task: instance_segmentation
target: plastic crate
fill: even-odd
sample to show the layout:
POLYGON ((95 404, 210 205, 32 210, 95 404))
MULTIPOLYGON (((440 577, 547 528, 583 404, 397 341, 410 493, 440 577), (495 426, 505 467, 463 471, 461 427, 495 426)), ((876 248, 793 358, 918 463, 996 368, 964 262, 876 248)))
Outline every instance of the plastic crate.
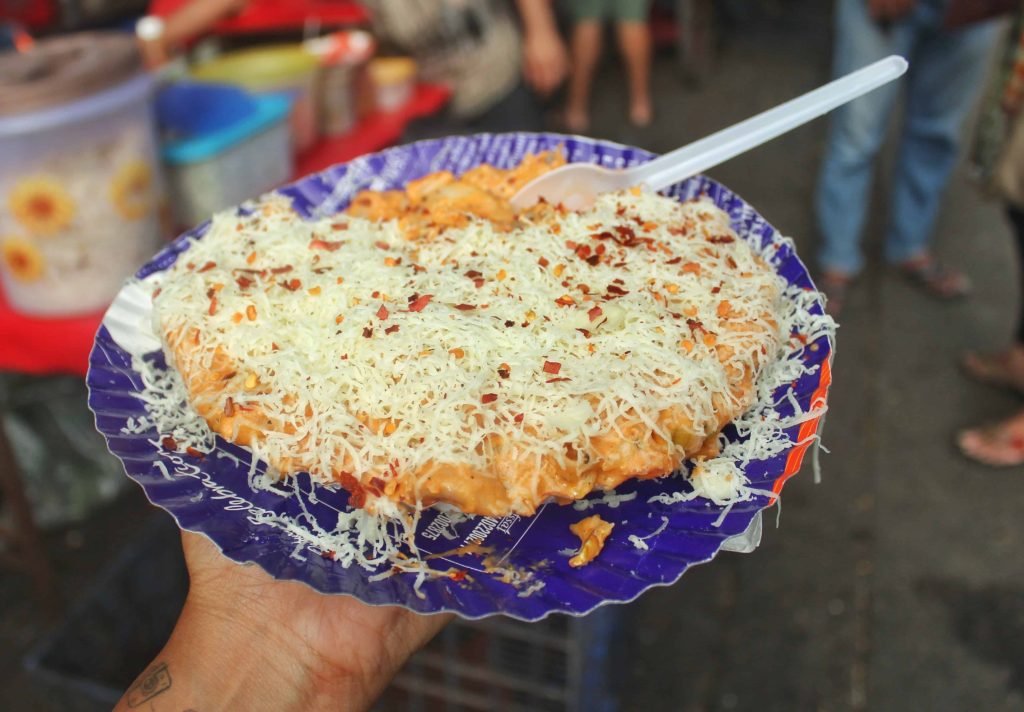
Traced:
POLYGON ((610 712, 618 708, 611 672, 617 667, 612 651, 619 649, 621 606, 603 607, 581 619, 556 614, 534 624, 501 617, 472 621, 456 620, 410 660, 394 679, 374 708, 378 712, 490 711, 517 712, 610 712))
MULTIPOLYGON (((433 711, 572 712, 613 712, 617 707, 610 682, 619 663, 613 659, 623 607, 610 605, 580 619, 556 614, 534 624, 501 617, 472 621, 457 619, 406 664, 373 708, 378 712, 433 711)), ((132 546, 124 550, 107 568, 54 632, 40 641, 26 657, 26 667, 44 684, 54 708, 71 712, 110 710, 135 678, 160 651, 173 629, 187 592, 188 580, 176 526, 165 516, 159 514, 132 546)))
POLYGON ((53 708, 70 712, 88 712, 111 709, 136 677, 154 658, 166 643, 184 603, 188 581, 177 528, 165 515, 157 515, 135 541, 114 559, 53 632, 43 638, 29 653, 25 660, 26 667, 45 687, 47 697, 53 708))

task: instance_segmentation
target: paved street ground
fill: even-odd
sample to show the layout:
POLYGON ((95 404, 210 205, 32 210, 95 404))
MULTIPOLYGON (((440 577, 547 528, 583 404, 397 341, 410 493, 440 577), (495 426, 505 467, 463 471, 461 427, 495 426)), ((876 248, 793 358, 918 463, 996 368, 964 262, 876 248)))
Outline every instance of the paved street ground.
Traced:
MULTIPOLYGON (((1011 413, 1021 400, 965 381, 956 368, 957 357, 967 348, 999 348, 1010 337, 1018 298, 1014 249, 999 207, 983 200, 961 169, 953 181, 937 232, 940 255, 971 273, 978 291, 969 302, 939 305, 907 285, 878 261, 887 187, 883 170, 868 235, 873 264, 854 291, 840 325, 830 412, 824 432, 823 481, 816 485, 808 468, 786 487, 779 529, 767 517, 763 546, 752 555, 723 555, 711 565, 689 571, 677 587, 650 592, 629 611, 637 635, 625 688, 631 710, 1024 710, 1024 521, 1024 470, 992 471, 964 460, 950 444, 956 429, 1011 413)), ((698 93, 681 93, 667 72, 658 73, 659 126, 649 146, 662 152, 827 80, 829 63, 828 2, 788 2, 786 11, 748 19, 729 40, 713 79, 698 93)), ((710 172, 754 204, 780 230, 793 236, 805 261, 814 255, 815 239, 810 201, 827 124, 819 121, 710 172)))
MULTIPOLYGON (((954 179, 938 228, 939 253, 975 277, 976 296, 958 305, 935 304, 878 262, 886 185, 883 171, 869 232, 870 268, 855 289, 841 323, 828 422, 824 430, 823 480, 816 485, 808 468, 786 486, 779 528, 769 513, 761 549, 750 555, 728 554, 687 573, 678 585, 649 592, 625 610, 628 635, 617 677, 625 710, 889 711, 1024 710, 1024 521, 1024 470, 992 471, 965 461, 950 444, 956 429, 1004 415, 1021 406, 1021 399, 966 382, 956 370, 957 356, 967 348, 999 348, 1010 335, 1018 298, 1013 247, 999 207, 982 199, 961 168, 954 179)), ((679 83, 671 56, 657 59, 655 82, 658 114, 654 128, 639 134, 623 128, 625 108, 621 74, 610 60, 603 73, 594 134, 665 151, 826 81, 830 50, 828 4, 819 0, 762 3, 729 34, 711 81, 697 91, 679 83)), ((794 237, 804 259, 812 257, 815 242, 810 201, 826 125, 819 121, 710 172, 750 201, 779 229, 794 237)), ((30 679, 17 670, 18 658, 44 626, 24 600, 28 587, 7 576, 0 584, 0 636, 15 643, 0 650, 0 708, 39 709, 30 679)), ((84 554, 68 550, 64 538, 52 540, 55 554, 63 564, 65 590, 75 591, 118 539, 108 530, 85 533, 84 554)))

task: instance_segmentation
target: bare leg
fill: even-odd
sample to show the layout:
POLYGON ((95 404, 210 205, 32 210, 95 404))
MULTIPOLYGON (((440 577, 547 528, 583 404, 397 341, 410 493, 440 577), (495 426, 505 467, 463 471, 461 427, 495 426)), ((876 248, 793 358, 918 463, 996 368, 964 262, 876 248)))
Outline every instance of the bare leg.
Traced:
POLYGON ((580 20, 573 29, 571 44, 572 58, 572 71, 570 79, 565 119, 569 131, 580 132, 586 131, 589 125, 589 106, 591 86, 602 48, 602 26, 599 20, 580 20))
POLYGON ((649 28, 646 22, 624 21, 616 26, 620 50, 626 65, 630 99, 629 116, 632 123, 637 126, 647 126, 652 120, 652 108, 650 94, 651 41, 649 28))

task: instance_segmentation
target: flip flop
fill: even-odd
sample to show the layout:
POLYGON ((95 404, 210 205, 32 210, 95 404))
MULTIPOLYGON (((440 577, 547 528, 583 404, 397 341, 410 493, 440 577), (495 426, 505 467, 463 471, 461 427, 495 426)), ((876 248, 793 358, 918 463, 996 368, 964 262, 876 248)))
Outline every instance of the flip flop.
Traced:
POLYGON ((900 270, 911 282, 920 287, 932 296, 944 300, 950 300, 962 298, 970 294, 972 287, 970 280, 964 273, 945 267, 934 258, 930 256, 926 256, 899 264, 900 270))
POLYGON ((983 354, 975 352, 967 352, 962 358, 960 364, 966 375, 978 382, 988 385, 1003 388, 1008 388, 1024 394, 1024 355, 1020 356, 1019 363, 1022 371, 1018 374, 1013 367, 1014 358, 1009 350, 991 354, 983 354))
POLYGON ((849 289, 853 278, 833 273, 824 273, 819 277, 818 284, 819 289, 825 296, 825 310, 828 315, 837 318, 842 312, 849 289))
POLYGON ((976 462, 994 467, 1010 467, 1024 465, 1024 423, 1020 422, 1021 414, 1004 421, 986 426, 961 431, 956 438, 957 445, 963 455, 976 462))

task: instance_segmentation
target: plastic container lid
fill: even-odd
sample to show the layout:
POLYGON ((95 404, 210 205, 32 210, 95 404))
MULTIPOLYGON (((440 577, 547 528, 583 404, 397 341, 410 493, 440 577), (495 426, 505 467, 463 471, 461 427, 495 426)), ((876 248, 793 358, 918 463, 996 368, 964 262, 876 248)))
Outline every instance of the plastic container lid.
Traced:
POLYGON ((133 38, 126 34, 107 32, 87 32, 40 40, 27 52, 11 52, 0 55, 0 117, 16 115, 53 108, 108 90, 137 74, 141 68, 141 57, 133 38))
MULTIPOLYGON (((291 100, 283 94, 271 94, 252 96, 241 93, 241 97, 229 91, 231 87, 215 87, 220 96, 208 95, 205 102, 209 105, 219 102, 229 108, 210 112, 221 116, 221 121, 189 122, 181 120, 181 116, 175 117, 161 111, 160 106, 167 103, 166 91, 157 102, 162 127, 183 137, 163 143, 160 156, 168 163, 174 165, 190 164, 210 160, 250 138, 286 117, 291 107, 291 100), (178 123, 172 123, 177 117, 178 123)), ((204 114, 195 110, 197 104, 193 104, 193 114, 204 114)), ((195 96, 195 92, 188 92, 190 96, 195 96)))
POLYGON ((417 65, 415 61, 409 58, 399 57, 373 59, 369 64, 369 73, 374 83, 380 85, 388 85, 404 83, 414 79, 417 72, 417 65))
POLYGON ((245 50, 229 53, 200 65, 193 70, 192 77, 200 81, 237 85, 256 92, 273 90, 303 82, 318 68, 318 59, 299 45, 276 45, 245 50))

